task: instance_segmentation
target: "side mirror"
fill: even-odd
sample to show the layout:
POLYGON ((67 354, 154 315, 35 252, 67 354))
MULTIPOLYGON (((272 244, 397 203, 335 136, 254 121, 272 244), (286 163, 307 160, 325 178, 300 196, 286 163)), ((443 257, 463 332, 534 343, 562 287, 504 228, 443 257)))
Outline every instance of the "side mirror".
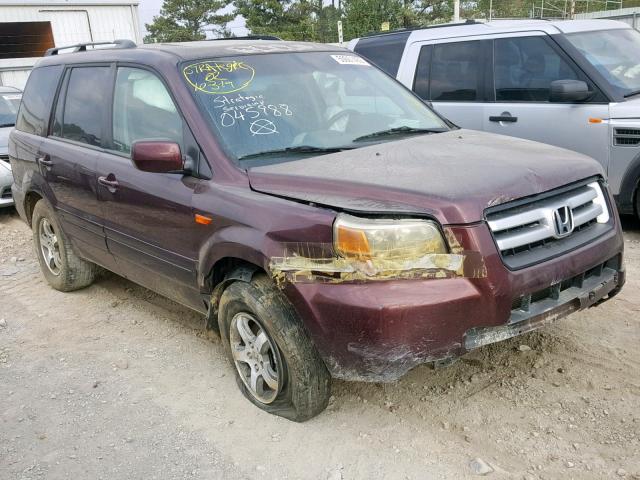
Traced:
POLYGON ((131 150, 131 157, 134 164, 139 170, 154 173, 183 173, 184 167, 184 161, 178 144, 174 142, 164 141, 138 141, 133 143, 131 150))
POLYGON ((590 91, 587 85, 584 81, 574 80, 557 80, 550 83, 550 102, 578 102, 587 100, 592 96, 594 92, 590 91))

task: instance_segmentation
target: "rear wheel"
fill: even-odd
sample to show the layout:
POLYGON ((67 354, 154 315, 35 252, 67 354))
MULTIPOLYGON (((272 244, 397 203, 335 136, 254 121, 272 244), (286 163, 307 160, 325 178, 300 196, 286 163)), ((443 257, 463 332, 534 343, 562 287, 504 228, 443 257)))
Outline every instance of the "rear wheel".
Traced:
POLYGON ((43 275, 49 284, 54 288, 61 291, 71 291, 83 288, 92 283, 98 270, 96 265, 81 258, 76 254, 68 240, 64 235, 53 210, 45 200, 39 200, 33 209, 32 222, 34 245, 43 275))
POLYGON ((264 274, 259 274, 249 283, 238 281, 227 287, 220 300, 219 319, 220 332, 230 361, 236 373, 237 382, 242 392, 253 404, 270 413, 300 422, 310 419, 325 409, 330 395, 330 375, 302 325, 295 311, 286 298, 264 274))

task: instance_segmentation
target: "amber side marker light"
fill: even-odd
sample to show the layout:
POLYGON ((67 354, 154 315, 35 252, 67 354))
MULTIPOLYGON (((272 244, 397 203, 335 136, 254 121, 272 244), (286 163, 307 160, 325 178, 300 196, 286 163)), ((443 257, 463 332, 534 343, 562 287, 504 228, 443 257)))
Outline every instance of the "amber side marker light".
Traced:
POLYGON ((199 214, 195 214, 195 222, 199 224, 206 225, 208 225, 212 223, 212 218, 204 216, 199 214))
POLYGON ((336 247, 339 252, 347 256, 370 257, 371 251, 368 240, 364 232, 360 230, 356 230, 343 226, 338 226, 336 230, 336 247))
POLYGON ((590 117, 588 120, 589 123, 596 124, 602 123, 604 121, 600 118, 590 117))

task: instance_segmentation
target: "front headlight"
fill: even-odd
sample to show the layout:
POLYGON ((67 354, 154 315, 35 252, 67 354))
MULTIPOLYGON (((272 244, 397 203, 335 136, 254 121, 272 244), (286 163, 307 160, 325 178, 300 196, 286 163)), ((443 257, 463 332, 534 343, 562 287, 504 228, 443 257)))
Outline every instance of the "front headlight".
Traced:
POLYGON ((437 225, 432 221, 416 219, 373 219, 356 217, 345 214, 339 214, 334 223, 334 244, 336 251, 340 256, 348 258, 391 260, 398 260, 417 259, 430 254, 443 254, 447 253, 446 243, 437 225))

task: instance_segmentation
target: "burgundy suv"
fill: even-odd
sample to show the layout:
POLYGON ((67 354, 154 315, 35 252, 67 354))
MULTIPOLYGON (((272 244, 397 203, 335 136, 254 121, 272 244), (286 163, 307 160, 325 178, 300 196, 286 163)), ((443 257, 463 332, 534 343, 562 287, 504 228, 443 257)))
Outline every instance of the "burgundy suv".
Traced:
POLYGON ((99 50, 77 45, 69 55, 53 49, 32 71, 9 147, 15 182, 13 189, 17 210, 34 231, 35 250, 48 283, 65 292, 89 286, 101 266, 205 314, 207 326, 220 332, 244 395, 263 410, 301 422, 323 411, 330 395, 330 378, 391 382, 423 362, 444 363, 473 349, 526 332, 613 296, 624 285, 623 244, 618 217, 599 163, 576 153, 520 139, 458 129, 435 113, 408 90, 356 54, 328 45, 256 40, 228 40, 136 46, 124 40, 99 50))

